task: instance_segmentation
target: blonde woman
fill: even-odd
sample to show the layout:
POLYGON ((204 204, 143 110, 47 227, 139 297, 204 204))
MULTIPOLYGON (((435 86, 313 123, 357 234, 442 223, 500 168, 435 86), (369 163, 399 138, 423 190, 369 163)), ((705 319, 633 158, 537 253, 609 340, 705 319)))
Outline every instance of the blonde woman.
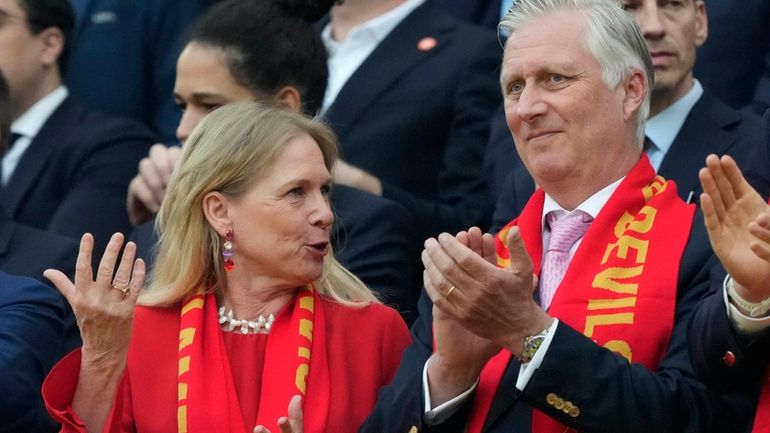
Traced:
POLYGON ((62 431, 211 432, 355 432, 374 404, 378 389, 390 381, 410 336, 398 313, 380 304, 364 285, 333 258, 328 235, 334 217, 327 202, 337 145, 327 127, 298 114, 247 102, 223 106, 204 118, 188 139, 158 215, 160 238, 157 261, 147 288, 143 292, 144 263, 134 259, 135 245, 128 242, 117 264, 123 238, 119 233, 111 238, 94 279, 90 264, 93 240, 89 234, 82 238, 74 284, 58 271, 45 272, 73 306, 83 338, 83 347, 62 360, 47 378, 43 391, 50 413, 63 424, 62 431))

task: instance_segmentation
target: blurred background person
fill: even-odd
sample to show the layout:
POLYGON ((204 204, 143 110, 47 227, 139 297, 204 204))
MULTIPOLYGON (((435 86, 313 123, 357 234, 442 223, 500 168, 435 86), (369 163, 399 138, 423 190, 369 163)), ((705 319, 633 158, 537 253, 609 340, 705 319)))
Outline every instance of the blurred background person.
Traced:
POLYGON ((124 209, 126 189, 137 164, 155 139, 141 124, 103 114, 87 111, 71 97, 61 78, 74 19, 68 0, 35 1, 31 0, 1 0, 0 5, 0 69, 7 79, 10 91, 12 120, 9 148, 2 157, 2 176, 0 180, 0 203, 11 218, 16 222, 77 239, 85 232, 92 232, 104 242, 111 233, 131 228, 124 209))
POLYGON ((423 240, 444 231, 455 233, 474 225, 488 228, 492 209, 487 197, 482 168, 484 148, 488 139, 490 116, 500 102, 498 75, 502 51, 493 32, 467 24, 422 0, 345 0, 332 7, 329 21, 323 28, 321 35, 329 53, 329 85, 324 98, 322 113, 338 136, 341 144, 341 160, 333 172, 336 183, 350 186, 402 203, 414 216, 420 241, 414 255, 419 254, 423 240))
POLYGON ((94 280, 90 266, 93 237, 83 236, 74 284, 58 271, 46 271, 71 304, 81 326, 84 346, 61 361, 47 378, 43 393, 52 415, 63 424, 63 431, 120 431, 165 432, 177 427, 184 431, 251 431, 260 424, 275 432, 296 431, 302 422, 305 432, 355 432, 374 404, 378 389, 389 382, 410 336, 397 312, 381 305, 366 287, 333 258, 329 242, 333 215, 327 202, 337 147, 330 129, 299 114, 248 102, 227 105, 206 116, 188 139, 158 216, 160 239, 158 257, 148 286, 143 292, 144 266, 140 258, 134 262, 135 244, 127 243, 118 266, 116 262, 123 238, 119 233, 111 238, 94 280), (138 296, 141 306, 133 308, 138 296))

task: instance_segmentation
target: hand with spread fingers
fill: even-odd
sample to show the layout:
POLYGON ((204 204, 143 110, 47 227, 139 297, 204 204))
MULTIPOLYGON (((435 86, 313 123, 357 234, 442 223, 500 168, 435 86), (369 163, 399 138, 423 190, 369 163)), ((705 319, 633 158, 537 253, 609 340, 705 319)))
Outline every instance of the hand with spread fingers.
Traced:
POLYGON ((700 170, 699 177, 704 190, 701 200, 705 223, 714 252, 735 282, 735 288, 739 295, 750 302, 757 302, 770 297, 770 235, 768 231, 770 224, 770 207, 754 189, 748 184, 734 160, 729 156, 710 155, 706 161, 706 167, 700 170))
POLYGON ((95 279, 91 265, 94 240, 90 233, 82 236, 76 267, 74 284, 62 271, 48 269, 43 275, 53 282, 70 304, 75 315, 83 342, 81 368, 78 384, 77 398, 73 401, 73 407, 84 421, 89 432, 99 430, 94 426, 101 426, 108 415, 120 376, 125 368, 134 308, 139 294, 143 286, 145 274, 144 263, 141 259, 135 259, 136 246, 130 241, 123 249, 119 264, 118 259, 124 239, 122 234, 116 233, 111 238, 100 261, 95 279))
MULTIPOLYGON (((303 433, 303 427, 302 398, 298 395, 291 398, 288 408, 288 416, 279 418, 277 422, 279 433, 303 433)), ((253 433, 271 433, 271 431, 264 426, 258 425, 253 429, 253 433)))

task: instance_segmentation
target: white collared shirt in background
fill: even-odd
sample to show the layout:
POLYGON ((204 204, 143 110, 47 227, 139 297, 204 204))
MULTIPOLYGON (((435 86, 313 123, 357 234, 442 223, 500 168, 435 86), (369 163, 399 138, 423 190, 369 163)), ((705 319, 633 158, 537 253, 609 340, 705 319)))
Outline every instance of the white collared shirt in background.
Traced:
POLYGON ((68 91, 66 87, 61 85, 31 106, 31 107, 11 124, 11 133, 20 134, 18 138, 11 149, 6 153, 2 160, 2 184, 5 186, 13 174, 21 158, 30 145, 32 141, 49 118, 54 112, 68 96, 68 91))
POLYGON ((328 52, 328 61, 329 79, 321 111, 322 115, 332 105, 340 91, 351 76, 389 33, 415 9, 423 4, 425 0, 406 0, 404 3, 377 17, 353 27, 343 41, 336 41, 332 36, 331 23, 327 24, 320 34, 328 52))

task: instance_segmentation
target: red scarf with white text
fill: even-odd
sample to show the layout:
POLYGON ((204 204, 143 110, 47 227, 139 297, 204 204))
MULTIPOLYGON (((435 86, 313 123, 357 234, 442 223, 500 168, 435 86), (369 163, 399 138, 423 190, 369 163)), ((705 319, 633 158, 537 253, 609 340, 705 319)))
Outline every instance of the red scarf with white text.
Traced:
MULTIPOLYGON (((304 431, 308 433, 323 433, 326 427, 330 389, 326 348, 326 332, 322 305, 314 288, 310 286, 299 290, 294 300, 277 316, 268 336, 262 380, 260 405, 254 425, 263 425, 272 431, 278 431, 277 418, 287 415, 289 401, 295 395, 303 396, 304 431), (306 398, 308 387, 312 389, 310 399, 306 398)), ((178 367, 178 433, 215 432, 245 433, 234 385, 218 321, 216 300, 214 294, 197 294, 184 302, 181 310, 178 367)))
MULTIPOLYGON (((652 370, 656 368, 667 347, 673 327, 679 264, 688 239, 695 209, 694 205, 687 205, 677 196, 675 184, 656 175, 646 156, 642 155, 641 159, 621 183, 586 232, 553 299, 548 312, 563 323, 581 331, 598 344, 652 370)), ((496 238, 498 265, 506 268, 510 263, 505 241, 510 228, 518 225, 535 273, 539 275, 542 256, 542 212, 545 196, 543 190, 537 190, 519 217, 502 229, 496 238)), ((480 433, 493 400, 511 357, 511 352, 503 350, 488 362, 482 371, 467 432, 480 433)), ((560 433, 566 431, 563 425, 539 411, 533 411, 533 433, 560 433)))

